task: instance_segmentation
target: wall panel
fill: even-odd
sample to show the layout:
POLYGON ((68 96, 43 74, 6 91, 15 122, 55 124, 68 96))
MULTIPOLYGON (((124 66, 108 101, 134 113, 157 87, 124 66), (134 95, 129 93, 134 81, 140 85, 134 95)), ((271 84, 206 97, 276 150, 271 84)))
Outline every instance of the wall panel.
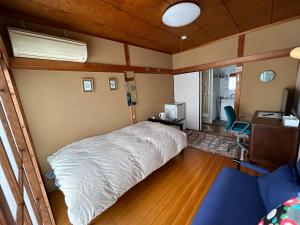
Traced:
POLYGON ((277 59, 258 62, 248 63, 244 64, 242 76, 241 93, 240 116, 250 120, 256 110, 271 110, 276 111, 280 110, 282 94, 284 88, 295 88, 297 73, 298 61, 290 58, 280 58, 282 59, 277 59), (266 70, 271 70, 275 71, 276 75, 275 79, 269 83, 262 83, 259 78, 261 72, 266 70))
POLYGON ((169 103, 173 101, 173 77, 171 76, 162 75, 140 74, 136 74, 135 78, 137 89, 137 99, 136 112, 138 121, 147 120, 151 116, 157 116, 160 112, 164 111, 164 104, 169 103))
POLYGON ((161 68, 172 69, 172 59, 171 55, 164 53, 151 50, 143 48, 130 45, 129 46, 129 50, 130 64, 133 66, 157 67, 161 68))
POLYGON ((179 53, 173 55, 173 69, 177 69, 179 68, 197 65, 207 63, 223 60, 228 59, 235 58, 237 57, 238 37, 234 37, 216 42, 212 44, 206 45, 205 46, 189 50, 179 53))
POLYGON ((287 48, 291 47, 300 46, 300 19, 272 26, 267 28, 252 32, 246 34, 245 43, 245 55, 249 55, 257 53, 265 52, 275 50, 287 48))

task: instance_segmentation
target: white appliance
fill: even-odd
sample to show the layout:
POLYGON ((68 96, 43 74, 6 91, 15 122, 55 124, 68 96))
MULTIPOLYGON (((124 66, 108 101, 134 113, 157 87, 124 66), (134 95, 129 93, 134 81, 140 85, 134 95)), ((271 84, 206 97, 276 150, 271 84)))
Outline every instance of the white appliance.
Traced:
POLYGON ((176 102, 178 103, 166 104, 164 105, 165 111, 165 113, 166 119, 179 121, 185 118, 185 103, 180 103, 176 102))
POLYGON ((221 115, 221 120, 226 121, 227 121, 227 118, 226 113, 224 109, 225 106, 232 106, 234 109, 234 99, 221 99, 221 108, 220 112, 221 110, 220 117, 221 115))
POLYGON ((9 27, 8 30, 13 49, 13 53, 15 57, 35 58, 39 59, 56 60, 64 61, 81 62, 86 62, 87 58, 87 47, 86 43, 63 38, 49 35, 42 34, 34 32, 9 27))

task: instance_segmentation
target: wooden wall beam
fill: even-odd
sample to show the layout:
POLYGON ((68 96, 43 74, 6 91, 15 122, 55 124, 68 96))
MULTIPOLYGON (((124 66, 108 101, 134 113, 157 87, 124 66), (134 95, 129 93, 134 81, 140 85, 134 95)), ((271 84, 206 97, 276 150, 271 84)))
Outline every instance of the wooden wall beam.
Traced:
POLYGON ((62 61, 46 60, 38 59, 20 58, 16 58, 12 57, 10 60, 10 69, 35 70, 41 70, 64 71, 75 71, 98 72, 118 72, 123 73, 126 71, 134 71, 135 73, 158 74, 163 74, 172 75, 173 71, 172 69, 157 68, 149 67, 145 67, 125 65, 104 64, 96 63, 86 63, 68 62, 62 61))
POLYGON ((4 60, 7 66, 9 66, 9 56, 6 50, 4 42, 2 38, 2 36, 0 36, 0 52, 1 56, 4 60))
MULTIPOLYGON (((295 47, 283 49, 260 53, 255 54, 246 56, 241 56, 236 58, 213 62, 209 63, 201 64, 194 66, 176 69, 174 70, 170 69, 147 67, 124 65, 105 64, 97 63, 81 63, 60 61, 48 60, 37 59, 21 58, 10 58, 10 69, 35 70, 41 70, 64 71, 75 71, 98 72, 118 72, 122 73, 126 71, 134 71, 135 73, 158 74, 165 74, 169 75, 193 72, 207 69, 212 68, 227 66, 235 64, 251 62, 280 58, 285 57, 289 57, 290 51, 295 47)), ((126 59, 126 63, 130 62, 128 57, 128 59, 126 59)))
POLYGON ((241 63, 245 63, 259 61, 278 58, 289 57, 290 52, 294 47, 290 48, 289 48, 271 51, 267 52, 259 53, 251 55, 238 57, 233 59, 229 59, 220 61, 217 61, 209 63, 201 64, 194 66, 176 69, 173 72, 174 76, 176 74, 186 73, 204 70, 206 69, 222 67, 241 63))

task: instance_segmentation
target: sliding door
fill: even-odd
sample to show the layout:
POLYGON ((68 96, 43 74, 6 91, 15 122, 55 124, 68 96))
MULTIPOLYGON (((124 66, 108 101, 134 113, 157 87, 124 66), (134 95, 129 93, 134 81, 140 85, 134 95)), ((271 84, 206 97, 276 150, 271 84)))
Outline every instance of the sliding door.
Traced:
POLYGON ((184 102, 186 105, 186 128, 191 129, 197 130, 201 130, 201 107, 202 100, 200 97, 200 93, 202 92, 201 87, 202 89, 201 80, 202 76, 200 72, 194 72, 190 73, 176 75, 174 77, 174 94, 175 102, 184 102))
POLYGON ((203 123, 213 124, 212 123, 213 119, 213 109, 214 105, 216 107, 214 104, 214 96, 215 94, 213 88, 213 69, 207 69, 209 70, 204 70, 202 74, 203 78, 202 79, 202 98, 203 105, 202 103, 202 119, 203 123))

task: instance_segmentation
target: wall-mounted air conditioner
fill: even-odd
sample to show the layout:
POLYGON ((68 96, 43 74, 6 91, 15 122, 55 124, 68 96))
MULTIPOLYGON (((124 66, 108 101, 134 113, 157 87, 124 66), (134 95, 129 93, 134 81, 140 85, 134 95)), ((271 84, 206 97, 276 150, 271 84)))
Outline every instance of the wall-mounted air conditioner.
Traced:
POLYGON ((86 43, 67 39, 54 36, 37 33, 20 29, 14 28, 9 27, 8 30, 13 49, 13 53, 15 57, 35 58, 39 59, 56 60, 64 61, 81 62, 86 62, 87 58, 87 47, 86 43))

